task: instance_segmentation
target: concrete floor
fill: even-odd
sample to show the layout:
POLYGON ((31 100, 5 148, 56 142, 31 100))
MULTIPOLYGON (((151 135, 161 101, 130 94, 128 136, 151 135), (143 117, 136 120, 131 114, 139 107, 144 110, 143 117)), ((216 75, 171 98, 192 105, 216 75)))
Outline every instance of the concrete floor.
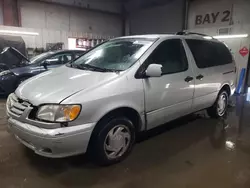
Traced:
POLYGON ((63 159, 49 159, 38 156, 20 144, 6 130, 6 121, 4 107, 5 100, 0 101, 0 187, 7 188, 35 188, 79 187, 84 188, 132 188, 136 187, 151 188, 163 187, 180 188, 215 188, 250 187, 250 131, 248 123, 250 120, 250 105, 246 104, 242 111, 241 99, 237 99, 237 104, 236 108, 230 110, 227 117, 221 120, 210 119, 203 114, 199 115, 192 115, 178 120, 151 131, 141 137, 128 159, 121 163, 110 167, 99 167, 94 165, 84 156, 80 156, 63 159))

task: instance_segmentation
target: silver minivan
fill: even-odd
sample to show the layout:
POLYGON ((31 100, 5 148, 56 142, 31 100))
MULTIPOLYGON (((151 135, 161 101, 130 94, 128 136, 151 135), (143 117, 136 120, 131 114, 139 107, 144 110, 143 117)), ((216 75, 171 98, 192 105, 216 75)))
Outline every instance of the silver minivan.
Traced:
POLYGON ((227 47, 222 43, 210 37, 204 37, 199 35, 186 33, 177 35, 151 35, 131 36, 112 39, 94 48, 74 61, 64 66, 44 73, 27 80, 20 85, 15 92, 9 95, 6 106, 7 110, 9 131, 15 135, 16 139, 42 156, 58 158, 80 154, 88 151, 99 164, 106 165, 118 162, 125 158, 130 152, 134 144, 137 133, 148 130, 180 117, 205 109, 211 117, 221 117, 226 113, 229 97, 234 93, 235 85, 235 66, 233 58, 227 47))

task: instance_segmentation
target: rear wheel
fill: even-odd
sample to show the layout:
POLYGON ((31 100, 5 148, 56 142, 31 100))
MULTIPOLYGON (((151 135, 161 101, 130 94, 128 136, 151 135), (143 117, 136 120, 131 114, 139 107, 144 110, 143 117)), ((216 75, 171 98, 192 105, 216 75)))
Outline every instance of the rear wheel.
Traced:
POLYGON ((109 120, 103 120, 93 134, 93 137, 91 138, 90 153, 97 164, 101 165, 110 165, 121 161, 126 158, 132 149, 135 139, 135 130, 133 124, 130 120, 125 117, 115 117, 109 120))
POLYGON ((222 90, 219 94, 216 100, 216 101, 213 106, 208 109, 207 110, 207 111, 209 115, 210 116, 216 118, 222 117, 226 114, 228 105, 228 93, 224 90, 222 90))

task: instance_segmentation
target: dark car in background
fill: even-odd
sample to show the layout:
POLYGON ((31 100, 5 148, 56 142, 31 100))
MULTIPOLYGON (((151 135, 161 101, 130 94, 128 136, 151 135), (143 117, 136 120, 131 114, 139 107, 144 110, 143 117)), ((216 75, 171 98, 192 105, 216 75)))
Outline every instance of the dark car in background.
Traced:
POLYGON ((18 66, 13 66, 10 62, 8 65, 8 62, 0 63, 0 95, 3 96, 15 91, 15 90, 20 83, 29 78, 36 75, 48 70, 58 67, 71 61, 77 58, 85 53, 84 51, 80 50, 63 50, 43 53, 32 58, 30 60, 17 50, 12 48, 8 48, 3 51, 1 55, 7 51, 11 52, 13 55, 20 59, 20 64, 19 62, 18 66))

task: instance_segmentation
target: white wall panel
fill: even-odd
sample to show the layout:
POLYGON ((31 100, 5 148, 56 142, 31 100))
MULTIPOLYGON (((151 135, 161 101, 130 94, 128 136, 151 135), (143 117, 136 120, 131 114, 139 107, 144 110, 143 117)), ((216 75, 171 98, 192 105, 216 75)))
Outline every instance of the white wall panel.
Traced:
POLYGON ((69 21, 70 21, 69 18, 70 14, 68 10, 67 12, 65 9, 65 7, 59 6, 46 6, 45 15, 46 13, 46 28, 60 30, 68 31, 69 29, 70 24, 69 21))
POLYGON ((32 1, 27 3, 26 1, 20 1, 19 6, 20 4, 21 19, 21 23, 23 27, 34 28, 46 28, 46 19, 45 4, 39 3, 38 5, 36 2, 32 2, 32 1))
POLYGON ((88 11, 83 11, 79 10, 75 11, 71 10, 70 13, 70 30, 73 31, 77 31, 91 33, 98 33, 106 35, 110 35, 119 36, 122 34, 122 23, 120 18, 116 16, 110 15, 106 15, 103 13, 99 13, 88 11))
POLYGON ((22 27, 31 28, 40 28, 57 30, 64 31, 80 32, 87 33, 91 33, 99 35, 120 36, 122 33, 122 24, 121 17, 118 15, 89 10, 78 8, 62 6, 62 5, 31 1, 25 0, 21 0, 20 2, 21 10, 21 19, 22 27))
POLYGON ((74 6, 91 9, 105 11, 117 13, 120 13, 121 11, 121 4, 122 0, 103 0, 105 1, 99 0, 43 0, 41 1, 56 3, 66 5, 74 6))

